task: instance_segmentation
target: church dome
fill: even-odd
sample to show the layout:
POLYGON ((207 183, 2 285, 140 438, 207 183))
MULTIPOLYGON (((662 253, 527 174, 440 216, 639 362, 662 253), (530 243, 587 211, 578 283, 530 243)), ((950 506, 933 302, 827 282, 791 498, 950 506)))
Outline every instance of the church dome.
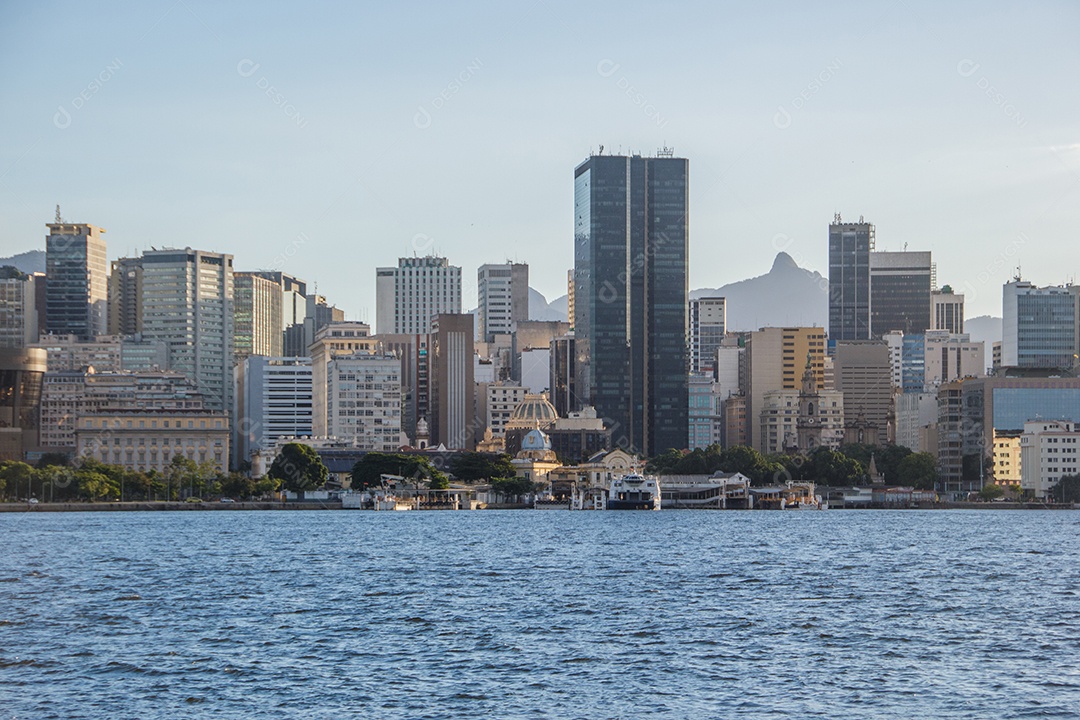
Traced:
POLYGON ((514 409, 505 427, 509 429, 522 428, 549 428, 554 424, 558 417, 556 410, 543 393, 539 394, 526 394, 523 399, 514 409))
POLYGON ((551 443, 549 437, 539 429, 533 429, 524 436, 521 446, 522 451, 544 451, 551 450, 551 443))

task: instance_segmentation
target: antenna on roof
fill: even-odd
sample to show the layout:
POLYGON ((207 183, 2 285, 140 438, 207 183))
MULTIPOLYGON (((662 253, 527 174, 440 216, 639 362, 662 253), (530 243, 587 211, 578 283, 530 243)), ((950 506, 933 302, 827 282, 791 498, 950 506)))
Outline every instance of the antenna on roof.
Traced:
POLYGON ((55 213, 55 222, 59 224, 63 222, 60 209, 60 205, 57 203, 55 213))

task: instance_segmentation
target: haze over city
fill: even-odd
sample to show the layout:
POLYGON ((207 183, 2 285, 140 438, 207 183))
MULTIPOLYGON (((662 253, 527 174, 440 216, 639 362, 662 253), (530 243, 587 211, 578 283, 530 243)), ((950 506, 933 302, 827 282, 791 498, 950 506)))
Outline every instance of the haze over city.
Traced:
POLYGON ((1001 313, 1001 285, 1017 271, 1040 285, 1074 280, 1076 264, 1060 261, 1074 247, 1080 211, 1080 140, 1075 131, 1080 101, 1070 89, 1080 52, 1076 42, 1080 8, 1070 3, 1007 4, 853 3, 811 8, 792 3, 759 8, 727 3, 573 5, 565 2, 413 6, 235 5, 181 0, 142 4, 6 4, 0 11, 0 54, 8 68, 1 85, 9 110, 0 162, 0 255, 40 248, 57 202, 67 220, 106 227, 110 260, 156 246, 197 247, 235 254, 238 269, 282 267, 305 279, 355 319, 374 320, 374 269, 408 255, 436 253, 463 267, 464 305, 475 305, 475 267, 508 259, 529 263, 531 284, 551 300, 565 293, 566 270, 572 266, 573 168, 592 152, 653 154, 665 145, 690 161, 690 287, 713 287, 766 272, 781 249, 803 266, 826 274, 827 226, 835 213, 875 223, 879 250, 932 250, 940 281, 966 293, 969 316, 1001 313))

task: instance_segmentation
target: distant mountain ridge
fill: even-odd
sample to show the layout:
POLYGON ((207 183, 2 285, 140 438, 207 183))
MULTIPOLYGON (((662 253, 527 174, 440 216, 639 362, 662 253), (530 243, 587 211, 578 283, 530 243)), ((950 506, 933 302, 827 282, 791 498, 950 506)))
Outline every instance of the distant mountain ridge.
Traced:
POLYGON ((726 298, 727 326, 728 331, 750 331, 765 327, 826 327, 828 320, 828 279, 815 271, 799 267, 792 257, 784 252, 779 252, 767 274, 727 284, 717 288, 691 290, 690 297, 722 296, 726 298))
POLYGON ((46 255, 44 250, 32 250, 4 258, 0 258, 0 266, 10 265, 15 267, 21 271, 28 274, 37 272, 44 273, 46 269, 46 255))

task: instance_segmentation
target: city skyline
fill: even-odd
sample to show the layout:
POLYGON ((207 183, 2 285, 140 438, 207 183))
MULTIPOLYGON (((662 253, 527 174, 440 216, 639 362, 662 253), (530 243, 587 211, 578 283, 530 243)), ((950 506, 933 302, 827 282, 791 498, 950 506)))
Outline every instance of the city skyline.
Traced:
MULTIPOLYGON (((3 51, 10 64, 35 51, 36 28, 95 38, 80 54, 42 56, 33 70, 5 79, 7 97, 20 109, 0 157, 0 255, 42 247, 42 227, 59 201, 68 220, 109 228, 109 260, 156 246, 193 247, 236 255, 241 270, 289 270, 357 319, 375 322, 375 269, 416 253, 442 255, 466 269, 509 260, 529 263, 534 286, 551 300, 565 293, 565 270, 573 265, 568 168, 596 151, 653 153, 664 145, 693 160, 689 187, 695 210, 689 286, 706 288, 761 274, 781 250, 804 266, 827 274, 825 225, 837 211, 849 222, 862 215, 878 227, 878 250, 932 250, 942 282, 966 294, 967 315, 1000 314, 1000 288, 1020 267, 1039 286, 1073 280, 1073 269, 1055 261, 1070 250, 1079 211, 1080 147, 1069 124, 1078 99, 1050 88, 1066 86, 1080 11, 1066 4, 963 6, 942 9, 925 3, 766 11, 684 4, 685 12, 546 4, 480 7, 472 23, 450 8, 432 8, 420 18, 385 8, 299 10, 186 3, 127 7, 112 15, 76 5, 3 9, 3 51), (581 41, 598 26, 604 30, 596 44, 581 41)), ((477 306, 472 272, 464 273, 463 303, 477 306)))

